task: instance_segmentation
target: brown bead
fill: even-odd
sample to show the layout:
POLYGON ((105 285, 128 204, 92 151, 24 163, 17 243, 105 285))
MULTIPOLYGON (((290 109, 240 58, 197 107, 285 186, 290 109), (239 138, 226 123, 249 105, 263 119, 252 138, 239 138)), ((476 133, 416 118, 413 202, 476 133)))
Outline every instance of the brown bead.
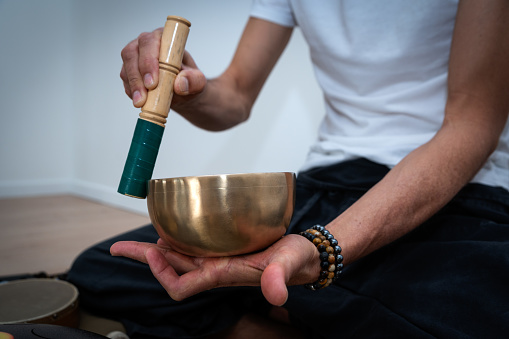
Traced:
POLYGON ((316 233, 318 233, 322 234, 321 233, 315 230, 311 229, 307 230, 307 232, 311 234, 317 236, 315 235, 319 235, 316 233))
POLYGON ((317 236, 323 241, 327 240, 325 236, 321 235, 317 236))
POLYGON ((322 279, 318 280, 318 283, 322 285, 325 285, 323 284, 327 283, 328 279, 322 279))
POLYGON ((329 247, 330 245, 330 241, 328 240, 324 240, 323 243, 326 247, 329 247))
POLYGON ((328 278, 329 279, 333 279, 335 274, 334 272, 329 272, 328 275, 327 279, 328 278))
POLYGON ((334 272, 336 267, 334 266, 336 265, 332 264, 330 265, 329 266, 328 272, 329 271, 330 272, 334 272))
POLYGON ((328 261, 330 264, 334 264, 335 262, 335 256, 331 254, 330 256, 329 254, 328 261))
POLYGON ((313 240, 313 244, 317 245, 321 243, 323 241, 319 238, 314 238, 313 240))
POLYGON ((328 246, 326 249, 326 252, 330 254, 333 254, 334 252, 334 248, 332 246, 328 246))

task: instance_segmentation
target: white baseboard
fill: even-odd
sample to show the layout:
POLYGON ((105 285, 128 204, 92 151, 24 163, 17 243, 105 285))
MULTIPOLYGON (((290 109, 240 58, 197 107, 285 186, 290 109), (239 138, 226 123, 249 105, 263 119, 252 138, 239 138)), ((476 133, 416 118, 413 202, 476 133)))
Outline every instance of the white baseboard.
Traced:
POLYGON ((118 193, 115 188, 94 183, 77 180, 74 180, 71 191, 72 194, 91 200, 99 202, 110 206, 145 215, 148 215, 146 199, 139 199, 126 196, 118 193))
POLYGON ((0 198, 12 198, 36 196, 46 195, 71 194, 121 209, 145 215, 148 215, 146 199, 138 199, 125 196, 116 192, 116 188, 89 182, 79 180, 65 179, 52 179, 48 180, 34 180, 12 181, 0 181, 0 198))
POLYGON ((70 192, 72 185, 72 179, 42 179, 40 180, 29 180, 7 181, 0 181, 0 198, 12 198, 33 196, 48 195, 65 194, 70 192))

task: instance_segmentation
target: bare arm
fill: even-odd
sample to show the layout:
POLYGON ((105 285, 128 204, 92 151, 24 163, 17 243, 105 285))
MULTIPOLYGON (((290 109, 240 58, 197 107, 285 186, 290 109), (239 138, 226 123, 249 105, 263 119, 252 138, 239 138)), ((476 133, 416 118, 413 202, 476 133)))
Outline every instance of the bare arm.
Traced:
POLYGON ((209 80, 202 93, 191 99, 182 100, 178 97, 174 104, 174 109, 191 122, 199 127, 210 130, 223 130, 246 120, 249 116, 252 107, 266 79, 289 41, 292 32, 291 28, 283 27, 260 19, 250 18, 246 26, 234 56, 231 63, 224 73, 217 78, 209 80))
MULTIPOLYGON (((189 53, 185 53, 183 61, 183 68, 175 80, 172 108, 198 127, 209 130, 223 130, 236 125, 244 121, 249 117, 251 109, 265 81, 287 44, 292 34, 292 29, 251 17, 246 26, 234 56, 231 63, 224 73, 218 77, 207 81, 201 71, 197 67, 189 53)), ((156 87, 158 79, 158 54, 162 29, 158 29, 151 33, 144 33, 127 45, 122 52, 123 64, 121 75, 127 95, 131 97, 135 106, 140 107, 145 103, 147 89, 156 87)))
POLYGON ((432 140, 412 152, 390 171, 386 177, 350 208, 328 225, 329 230, 343 243, 345 262, 351 262, 402 236, 424 222, 448 202, 466 184, 470 181, 496 147, 509 113, 509 34, 509 3, 505 1, 488 1, 462 0, 459 6, 450 57, 448 85, 448 97, 443 125, 432 140))

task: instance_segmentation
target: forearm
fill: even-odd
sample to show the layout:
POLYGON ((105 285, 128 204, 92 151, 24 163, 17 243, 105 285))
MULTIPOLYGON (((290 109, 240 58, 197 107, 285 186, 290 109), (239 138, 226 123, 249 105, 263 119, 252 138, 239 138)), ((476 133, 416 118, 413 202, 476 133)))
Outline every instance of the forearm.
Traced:
POLYGON ((227 129, 245 121, 249 116, 252 105, 249 101, 243 98, 241 94, 237 91, 233 79, 226 73, 219 77, 214 79, 208 80, 203 92, 199 94, 187 99, 185 103, 179 104, 175 104, 171 107, 190 122, 198 127, 212 131, 219 131, 227 129))
POLYGON ((420 225, 447 204, 462 187, 467 184, 483 164, 496 145, 496 135, 493 130, 485 129, 484 136, 474 124, 466 122, 460 125, 450 124, 446 122, 443 127, 431 141, 411 153, 389 172, 385 177, 350 208, 328 225, 328 229, 334 234, 343 247, 346 265, 403 236, 420 225))
POLYGON ((290 39, 292 32, 291 28, 285 27, 259 19, 250 18, 247 24, 231 63, 224 73, 220 76, 207 82, 202 92, 196 95, 177 98, 172 104, 173 108, 192 123, 204 129, 217 131, 226 129, 245 121, 249 116, 252 107, 264 83, 290 39))

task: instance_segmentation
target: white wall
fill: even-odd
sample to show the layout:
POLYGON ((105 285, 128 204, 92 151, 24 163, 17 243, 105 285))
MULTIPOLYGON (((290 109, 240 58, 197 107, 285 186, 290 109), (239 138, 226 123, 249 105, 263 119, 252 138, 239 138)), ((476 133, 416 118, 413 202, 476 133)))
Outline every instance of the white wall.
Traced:
MULTIPOLYGON (((0 3, 0 77, 1 85, 0 98, 3 105, 2 122, 0 126, 1 157, 0 180, 0 197, 41 194, 72 193, 113 205, 141 212, 146 212, 145 201, 124 197, 116 192, 139 112, 125 95, 119 76, 121 64, 120 52, 124 45, 143 31, 149 31, 163 25, 167 15, 181 15, 193 22, 186 48, 190 51, 198 65, 208 77, 219 75, 229 63, 249 13, 251 2, 247 0, 211 1, 204 0, 182 1, 164 0, 143 2, 127 0, 73 0, 5 0, 0 3)), ((226 132, 214 133, 197 129, 175 113, 170 114, 154 172, 154 178, 208 174, 277 171, 297 171, 303 161, 310 143, 314 140, 317 127, 323 111, 321 92, 317 88, 308 59, 308 49, 297 29, 286 51, 261 93, 248 122, 226 132)))
POLYGON ((70 46, 72 40, 71 23, 71 3, 64 0, 58 1, 11 1, 0 1, 0 95, 1 111, 0 134, 0 196, 11 196, 44 193, 50 190, 69 190, 73 174, 72 149, 72 98, 74 82, 72 75, 72 50, 70 46))

